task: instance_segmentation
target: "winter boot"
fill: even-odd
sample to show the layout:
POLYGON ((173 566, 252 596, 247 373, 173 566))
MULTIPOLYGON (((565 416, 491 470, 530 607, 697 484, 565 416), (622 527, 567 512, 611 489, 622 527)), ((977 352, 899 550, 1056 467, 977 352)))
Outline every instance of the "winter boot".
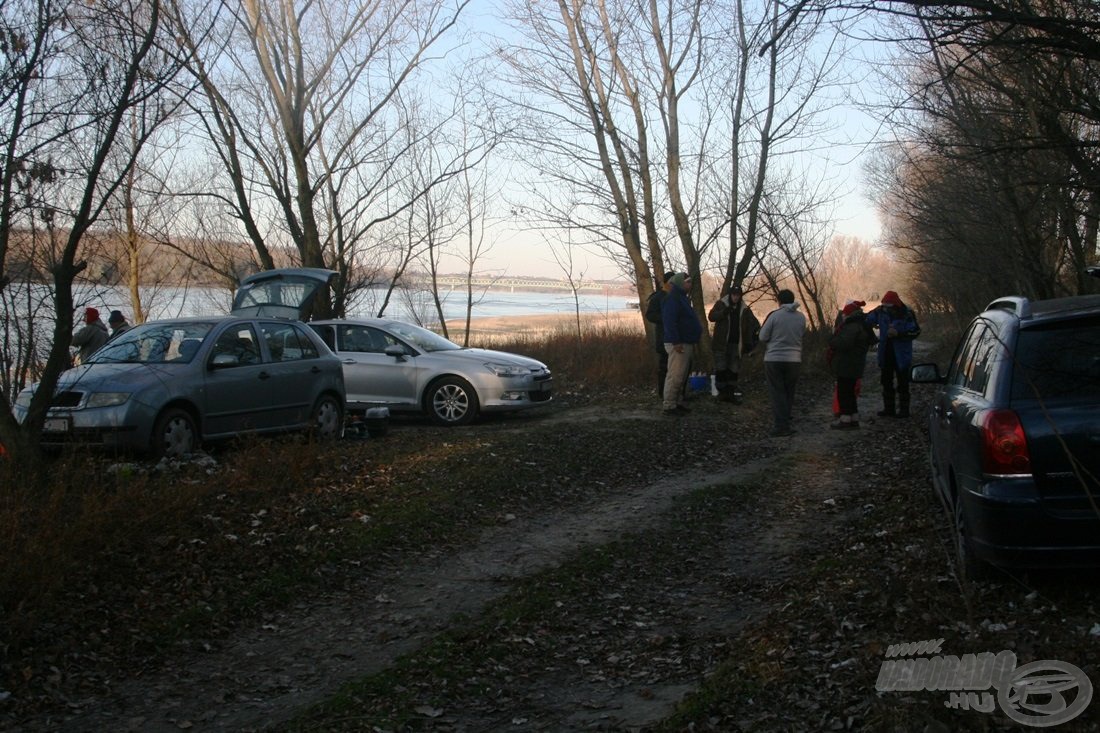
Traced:
POLYGON ((884 396, 884 408, 876 413, 881 417, 896 417, 895 402, 894 395, 884 396))
POLYGON ((839 417, 830 424, 831 429, 858 429, 859 426, 858 421, 853 421, 853 415, 842 415, 839 417))
POLYGON ((899 408, 897 413, 897 417, 902 418, 907 418, 910 416, 909 401, 909 395, 900 395, 899 408))

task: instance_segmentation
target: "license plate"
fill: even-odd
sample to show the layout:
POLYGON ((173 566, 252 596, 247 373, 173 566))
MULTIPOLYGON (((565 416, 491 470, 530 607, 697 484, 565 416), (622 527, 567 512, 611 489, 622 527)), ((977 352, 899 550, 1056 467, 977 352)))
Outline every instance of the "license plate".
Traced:
POLYGON ((71 429, 71 422, 66 418, 47 418, 44 423, 43 427, 43 431, 49 433, 68 433, 71 429))

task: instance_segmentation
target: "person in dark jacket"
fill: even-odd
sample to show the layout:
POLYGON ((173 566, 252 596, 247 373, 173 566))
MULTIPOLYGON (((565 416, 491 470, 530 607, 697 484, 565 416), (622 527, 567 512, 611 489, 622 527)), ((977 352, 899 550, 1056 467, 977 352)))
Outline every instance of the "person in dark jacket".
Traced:
POLYGON ((657 374, 657 390, 659 397, 664 397, 664 386, 668 371, 668 354, 665 349, 664 340, 662 306, 668 291, 672 277, 677 274, 673 271, 664 273, 663 280, 648 298, 645 316, 646 320, 655 325, 655 349, 658 357, 657 374))
POLYGON ((127 320, 120 310, 112 310, 109 316, 108 323, 111 329, 110 339, 112 339, 130 329, 131 327, 127 320))
POLYGON ((829 355, 830 367, 836 379, 836 389, 839 406, 839 416, 830 424, 833 429, 855 429, 859 427, 859 421, 856 386, 865 369, 867 350, 878 340, 867 322, 863 311, 864 301, 851 300, 844 306, 834 334, 829 341, 829 355))
POLYGON ((87 307, 84 315, 85 325, 76 331, 72 338, 71 345, 79 349, 77 356, 77 363, 85 363, 90 356, 107 342, 109 336, 107 327, 101 319, 98 309, 91 307, 87 307))
POLYGON ((909 418, 910 397, 909 384, 909 370, 912 360, 912 341, 920 335, 920 329, 915 314, 903 302, 895 291, 887 291, 883 296, 881 304, 867 314, 867 323, 878 331, 878 353, 877 360, 881 373, 884 406, 878 416, 909 418))
POLYGON ((669 290, 662 305, 664 346, 668 355, 668 368, 663 397, 663 411, 666 416, 690 412, 682 403, 685 384, 695 347, 702 335, 702 325, 692 306, 688 296, 693 284, 690 276, 680 273, 671 277, 669 290))
POLYGON ((736 403, 741 402, 737 387, 741 357, 750 354, 758 343, 760 324, 750 308, 743 302, 743 289, 735 285, 724 292, 708 313, 708 320, 715 324, 712 344, 715 369, 715 385, 719 393, 719 399, 736 403))

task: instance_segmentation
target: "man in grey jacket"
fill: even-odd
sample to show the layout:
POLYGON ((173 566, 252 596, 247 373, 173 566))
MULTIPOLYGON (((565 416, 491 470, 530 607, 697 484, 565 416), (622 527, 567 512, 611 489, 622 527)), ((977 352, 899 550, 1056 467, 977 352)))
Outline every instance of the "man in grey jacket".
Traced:
POLYGON ((791 426, 793 402, 801 364, 802 341, 806 325, 806 317, 799 312, 792 290, 782 289, 777 294, 778 308, 769 314, 760 330, 759 339, 765 346, 764 362, 765 376, 773 412, 774 427, 771 436, 783 437, 795 434, 791 426))

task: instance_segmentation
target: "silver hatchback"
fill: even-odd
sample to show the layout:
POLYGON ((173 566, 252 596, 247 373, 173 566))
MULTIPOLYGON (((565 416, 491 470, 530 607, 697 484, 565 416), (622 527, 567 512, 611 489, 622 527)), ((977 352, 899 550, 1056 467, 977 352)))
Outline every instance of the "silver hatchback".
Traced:
POLYGON ((426 412, 435 423, 443 425, 461 425, 469 423, 480 413, 522 410, 548 403, 552 398, 553 382, 550 370, 538 360, 507 352, 462 347, 433 332, 415 325, 389 319, 359 319, 355 320, 322 320, 309 323, 343 364, 349 411, 383 404, 393 410, 426 412))

